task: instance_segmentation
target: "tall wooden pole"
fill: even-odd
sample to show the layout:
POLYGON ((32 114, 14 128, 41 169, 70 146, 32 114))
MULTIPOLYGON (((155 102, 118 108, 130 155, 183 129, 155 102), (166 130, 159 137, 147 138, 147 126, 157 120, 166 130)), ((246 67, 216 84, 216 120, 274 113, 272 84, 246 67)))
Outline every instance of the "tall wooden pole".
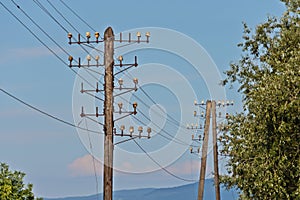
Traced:
POLYGON ((214 101, 212 101, 212 126, 213 142, 213 146, 214 164, 214 182, 215 186, 216 200, 220 200, 220 193, 219 176, 218 159, 218 151, 217 138, 216 121, 216 102, 214 101))
POLYGON ((208 100, 206 103, 206 111, 205 122, 204 137, 202 149, 201 166, 200 170, 200 174, 198 190, 198 200, 203 200, 204 189, 205 177, 206 169, 207 153, 209 134, 210 121, 211 109, 211 101, 208 100))
POLYGON ((104 155, 103 178, 103 200, 112 200, 113 182, 113 147, 114 149, 113 142, 113 129, 114 125, 113 116, 113 72, 114 61, 113 59, 114 49, 114 34, 112 28, 108 27, 105 31, 104 36, 104 65, 105 63, 104 92, 105 97, 104 106, 104 131, 105 135, 104 142, 104 155))

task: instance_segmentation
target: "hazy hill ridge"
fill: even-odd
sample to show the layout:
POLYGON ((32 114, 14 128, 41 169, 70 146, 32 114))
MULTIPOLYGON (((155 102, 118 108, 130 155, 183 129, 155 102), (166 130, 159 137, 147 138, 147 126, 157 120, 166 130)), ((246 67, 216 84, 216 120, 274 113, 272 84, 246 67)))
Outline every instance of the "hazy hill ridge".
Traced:
MULTIPOLYGON (((141 189, 125 190, 115 191, 113 200, 196 200, 197 198, 198 183, 190 184, 176 187, 168 188, 151 188, 141 189)), ((215 199, 213 180, 209 179, 205 181, 205 185, 204 200, 211 200, 215 199)), ((54 198, 46 198, 43 200, 99 200, 95 194, 90 196, 76 197, 54 198)), ((221 187, 221 194, 222 200, 232 200, 237 199, 237 191, 227 191, 221 187)), ((102 194, 100 194, 100 200, 102 200, 102 194)))

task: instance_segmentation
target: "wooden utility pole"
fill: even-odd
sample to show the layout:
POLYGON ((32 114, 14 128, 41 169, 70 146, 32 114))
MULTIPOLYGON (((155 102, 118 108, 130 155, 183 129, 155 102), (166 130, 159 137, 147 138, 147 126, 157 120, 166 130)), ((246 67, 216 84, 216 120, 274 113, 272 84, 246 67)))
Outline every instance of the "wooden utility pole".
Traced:
POLYGON ((105 135, 104 142, 104 150, 103 183, 103 200, 112 200, 112 196, 113 192, 112 190, 113 186, 113 151, 114 147, 113 140, 113 129, 114 125, 113 116, 113 88, 114 90, 113 81, 113 73, 114 61, 113 57, 114 51, 114 34, 112 28, 108 27, 105 31, 104 36, 104 58, 105 74, 104 81, 105 79, 104 86, 104 93, 105 97, 104 106, 104 131, 105 135))
MULTIPOLYGON (((207 152, 209 136, 210 121, 210 117, 212 114, 212 124, 213 144, 214 166, 214 182, 215 186, 216 200, 220 200, 221 199, 220 192, 219 171, 218 162, 218 154, 217 135, 217 131, 216 110, 216 106, 222 106, 223 107, 233 105, 233 101, 231 101, 227 100, 225 103, 225 100, 220 101, 220 99, 217 104, 215 100, 211 101, 209 99, 206 103, 206 109, 205 122, 204 135, 202 147, 201 165, 200 170, 200 174, 198 190, 198 200, 203 200, 204 191, 205 177, 206 170, 207 152)), ((201 106, 202 109, 205 104, 204 105, 204 100, 199 103, 199 105, 195 99, 194 104, 197 106, 201 106)), ((191 124, 191 129, 196 129, 197 129, 197 125, 196 128, 192 125, 191 124)), ((194 116, 198 116, 195 110, 194 112, 194 116)), ((191 153, 193 153, 193 150, 191 146, 191 153)), ((194 134, 191 139, 194 140, 194 134)), ((188 124, 187 128, 189 129, 190 126, 188 124)), ((228 113, 227 112, 226 115, 226 119, 228 115, 228 113)), ((204 114, 201 114, 202 118, 204 114)))
POLYGON ((218 159, 218 151, 217 138, 216 121, 216 102, 214 101, 212 101, 212 126, 213 142, 213 146, 214 164, 214 182, 215 186, 216 200, 220 200, 220 193, 219 176, 218 159))
POLYGON ((202 200, 203 198, 204 191, 205 177, 206 170, 207 152, 209 136, 210 119, 211 111, 211 102, 209 99, 206 103, 206 111, 205 122, 204 133, 204 137, 202 149, 201 166, 200 170, 200 174, 198 190, 198 200, 202 200))
MULTIPOLYGON (((104 91, 104 105, 103 114, 98 112, 98 107, 96 107, 96 113, 85 113, 83 105, 82 107, 80 116, 83 117, 91 116, 100 117, 104 117, 104 124, 100 123, 104 129, 104 152, 103 175, 103 200, 112 200, 113 192, 113 162, 114 140, 114 135, 123 137, 124 136, 144 138, 150 138, 151 129, 149 126, 147 130, 148 135, 142 136, 143 127, 139 127, 139 135, 133 134, 134 130, 132 126, 129 129, 130 134, 126 133, 124 135, 125 126, 121 125, 120 129, 121 133, 118 133, 114 127, 114 122, 130 115, 135 115, 137 112, 137 102, 133 103, 133 111, 122 111, 122 103, 118 103, 119 109, 119 115, 124 115, 114 120, 114 107, 113 109, 114 98, 113 93, 114 89, 122 90, 117 96, 133 91, 137 90, 138 78, 133 78, 134 87, 122 87, 123 83, 123 79, 119 79, 119 88, 114 88, 114 66, 125 67, 119 73, 134 67, 138 67, 137 58, 135 55, 135 63, 123 63, 123 56, 118 56, 119 64, 114 64, 114 42, 142 43, 141 42, 149 43, 150 32, 145 32, 146 40, 142 39, 141 33, 137 31, 136 35, 137 39, 132 39, 130 32, 128 35, 128 39, 122 39, 122 33, 120 33, 120 37, 116 41, 112 28, 108 27, 104 33, 104 38, 100 38, 99 32, 95 32, 95 40, 91 39, 91 32, 86 32, 86 40, 81 40, 82 36, 78 33, 78 37, 77 41, 72 40, 73 36, 72 33, 68 33, 69 44, 89 44, 93 43, 96 44, 104 42, 104 63, 99 63, 99 55, 94 56, 88 55, 86 56, 87 64, 81 63, 80 57, 75 65, 73 62, 74 58, 70 55, 68 59, 69 61, 69 67, 96 67, 103 66, 105 67, 104 80, 104 90, 98 90, 98 81, 95 89, 84 89, 82 82, 80 93, 93 92, 97 92, 104 91)), ((118 144, 129 140, 124 140, 115 144, 118 144)))

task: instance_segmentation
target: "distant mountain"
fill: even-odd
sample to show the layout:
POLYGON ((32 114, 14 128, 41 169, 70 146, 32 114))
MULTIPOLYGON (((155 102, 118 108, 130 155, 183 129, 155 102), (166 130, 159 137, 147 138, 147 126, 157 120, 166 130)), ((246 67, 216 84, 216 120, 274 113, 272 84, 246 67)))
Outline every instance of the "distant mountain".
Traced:
MULTIPOLYGON (((176 187, 168 188, 151 188, 143 189, 125 190, 115 191, 113 199, 116 200, 197 200, 198 183, 190 184, 176 187)), ((209 179, 205 181, 204 200, 211 200, 215 199, 215 192, 214 188, 213 179, 209 179)), ((237 191, 234 190, 228 191, 221 187, 221 200, 233 200, 237 199, 237 191)), ((95 194, 90 196, 78 197, 54 198, 46 198, 43 200, 99 200, 95 194)), ((102 194, 100 194, 100 200, 102 200, 102 194)))

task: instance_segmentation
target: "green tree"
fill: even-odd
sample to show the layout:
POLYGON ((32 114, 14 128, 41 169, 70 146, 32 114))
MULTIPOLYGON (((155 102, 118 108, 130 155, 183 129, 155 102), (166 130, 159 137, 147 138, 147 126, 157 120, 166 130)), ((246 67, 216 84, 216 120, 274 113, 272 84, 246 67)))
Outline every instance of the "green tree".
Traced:
MULTIPOLYGON (((25 185, 23 182, 23 178, 25 177, 25 173, 17 171, 13 172, 9 170, 9 166, 8 165, 4 163, 0 163, 0 199, 3 200, 33 200, 35 199, 34 195, 32 191, 33 186, 34 185, 30 184, 25 185)), ((36 200, 42 200, 42 198, 36 198, 36 200)))
POLYGON ((233 86, 238 85, 238 90, 243 96, 244 112, 231 115, 220 139, 223 145, 222 153, 230 156, 227 168, 229 175, 223 176, 221 181, 229 188, 236 187, 241 191, 240 199, 300 199, 300 122, 299 118, 300 112, 300 22, 299 18, 300 12, 300 0, 280 0, 286 5, 286 10, 280 18, 270 17, 263 23, 257 26, 254 32, 244 23, 244 30, 243 43, 239 44, 243 52, 241 58, 238 62, 231 64, 230 69, 226 72, 227 78, 223 81, 224 85, 229 84, 233 86))

